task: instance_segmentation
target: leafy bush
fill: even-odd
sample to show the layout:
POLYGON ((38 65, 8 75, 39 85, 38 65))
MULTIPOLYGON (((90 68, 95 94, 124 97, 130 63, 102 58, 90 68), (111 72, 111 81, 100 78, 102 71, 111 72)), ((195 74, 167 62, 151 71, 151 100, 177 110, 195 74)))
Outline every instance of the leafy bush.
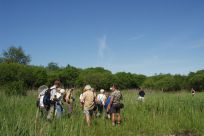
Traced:
POLYGON ((26 95, 26 90, 27 90, 23 81, 14 81, 14 82, 7 84, 5 88, 5 94, 10 96, 11 95, 26 95))
POLYGON ((180 78, 177 74, 176 76, 168 74, 162 75, 164 74, 159 74, 161 75, 158 75, 147 78, 143 84, 143 87, 151 89, 157 89, 165 91, 176 91, 181 89, 180 83, 181 85, 182 81, 181 79, 183 79, 182 76, 180 78))
POLYGON ((200 71, 195 72, 197 73, 193 73, 191 72, 188 76, 188 81, 189 89, 192 88, 196 89, 196 91, 200 91, 204 90, 204 70, 200 70, 200 71))
POLYGON ((97 90, 101 89, 102 88, 108 90, 109 90, 110 87, 112 83, 112 73, 110 71, 106 70, 103 68, 97 67, 99 68, 88 68, 80 72, 79 76, 76 81, 77 87, 82 87, 87 84, 89 84, 97 90))

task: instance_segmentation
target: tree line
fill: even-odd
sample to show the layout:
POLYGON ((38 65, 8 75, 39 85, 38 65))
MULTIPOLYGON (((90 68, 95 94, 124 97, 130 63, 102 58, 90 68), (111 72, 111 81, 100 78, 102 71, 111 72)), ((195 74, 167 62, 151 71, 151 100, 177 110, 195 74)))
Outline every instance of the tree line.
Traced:
MULTIPOLYGON (((101 67, 83 69, 68 65, 65 67, 59 67, 56 63, 52 62, 45 66, 37 66, 29 65, 31 58, 29 55, 26 55, 21 47, 10 47, 7 51, 3 51, 2 56, 0 59, 0 87, 7 87, 13 85, 14 87, 9 90, 21 90, 18 88, 26 88, 23 90, 35 89, 44 84, 48 85, 52 84, 54 80, 59 79, 62 83, 64 87, 69 88, 73 87, 80 88, 87 84, 91 84, 96 90, 103 88, 109 91, 109 87, 113 84, 117 85, 119 89, 133 89, 141 87, 154 90, 159 90, 167 92, 170 91, 188 90, 193 88, 199 91, 204 90, 204 69, 196 72, 192 72, 187 75, 182 75, 162 74, 151 76, 147 76, 140 74, 136 74, 124 72, 120 72, 113 74, 112 72, 101 67)), ((18 94, 18 92, 15 93, 18 94)))

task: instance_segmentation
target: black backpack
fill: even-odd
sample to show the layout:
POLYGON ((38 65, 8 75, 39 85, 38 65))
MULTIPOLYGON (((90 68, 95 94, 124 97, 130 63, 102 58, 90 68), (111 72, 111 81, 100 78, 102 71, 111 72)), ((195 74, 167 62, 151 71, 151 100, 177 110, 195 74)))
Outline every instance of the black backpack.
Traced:
POLYGON ((51 103, 50 96, 51 98, 51 89, 47 89, 49 90, 46 90, 43 100, 44 107, 48 110, 49 110, 51 103))

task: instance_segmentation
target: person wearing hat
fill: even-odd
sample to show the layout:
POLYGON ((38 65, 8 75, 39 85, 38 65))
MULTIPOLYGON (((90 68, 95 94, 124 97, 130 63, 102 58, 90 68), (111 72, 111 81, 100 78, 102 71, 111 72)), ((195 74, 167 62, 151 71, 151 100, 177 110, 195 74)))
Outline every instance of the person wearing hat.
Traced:
POLYGON ((100 116, 103 112, 103 108, 105 104, 106 100, 105 90, 103 89, 101 89, 100 92, 101 93, 97 95, 96 100, 97 108, 98 112, 97 113, 97 117, 100 116))
POLYGON ((85 93, 84 91, 82 98, 83 104, 83 108, 86 120, 86 121, 89 127, 91 124, 91 117, 93 116, 93 112, 94 106, 95 105, 94 102, 94 94, 92 90, 91 91, 91 87, 90 85, 86 85, 84 89, 85 93))

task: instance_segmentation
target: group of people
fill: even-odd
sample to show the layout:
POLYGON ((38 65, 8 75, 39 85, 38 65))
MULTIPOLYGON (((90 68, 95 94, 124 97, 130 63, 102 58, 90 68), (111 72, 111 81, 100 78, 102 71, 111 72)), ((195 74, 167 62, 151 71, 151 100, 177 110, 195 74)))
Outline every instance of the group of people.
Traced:
MULTIPOLYGON (((106 117, 112 120, 112 125, 115 126, 116 124, 120 125, 121 123, 121 116, 120 111, 124 106, 124 105, 121 101, 123 98, 121 93, 114 84, 111 88, 110 87, 111 92, 110 94, 103 89, 101 89, 99 94, 97 96, 95 89, 90 86, 91 85, 86 85, 83 89, 81 94, 79 98, 80 104, 88 126, 92 125, 91 124, 91 120, 95 117, 99 117, 101 116, 106 117)), ((37 105, 39 108, 43 116, 47 118, 47 120, 52 120, 54 117, 59 118, 61 117, 64 111, 63 106, 61 105, 66 104, 68 108, 68 115, 71 115, 73 110, 73 101, 74 103, 75 99, 73 96, 73 88, 71 89, 66 89, 66 90, 61 88, 61 84, 59 80, 56 80, 53 86, 45 88, 44 89, 40 91, 38 98, 37 105)))
POLYGON ((47 116, 45 117, 49 120, 52 120, 56 115, 56 118, 60 118, 61 117, 64 110, 62 106, 63 103, 67 103, 66 104, 68 108, 68 112, 69 116, 72 112, 73 108, 73 102, 75 99, 73 96, 73 87, 72 89, 68 89, 66 90, 61 88, 61 82, 58 80, 57 79, 54 83, 54 85, 50 87, 45 87, 40 91, 37 102, 37 106, 38 106, 41 112, 42 116, 47 116))
POLYGON ((109 89, 112 91, 110 95, 106 94, 104 89, 102 89, 100 90, 100 94, 96 95, 95 91, 90 85, 86 85, 83 90, 83 92, 80 96, 80 100, 81 106, 83 110, 85 117, 86 121, 89 127, 91 124, 91 119, 95 116, 97 117, 104 114, 105 117, 111 118, 112 122, 112 125, 115 126, 116 124, 116 122, 119 126, 121 122, 121 116, 120 111, 124 106, 122 102, 121 104, 122 96, 122 95, 115 85, 114 85, 109 89))

